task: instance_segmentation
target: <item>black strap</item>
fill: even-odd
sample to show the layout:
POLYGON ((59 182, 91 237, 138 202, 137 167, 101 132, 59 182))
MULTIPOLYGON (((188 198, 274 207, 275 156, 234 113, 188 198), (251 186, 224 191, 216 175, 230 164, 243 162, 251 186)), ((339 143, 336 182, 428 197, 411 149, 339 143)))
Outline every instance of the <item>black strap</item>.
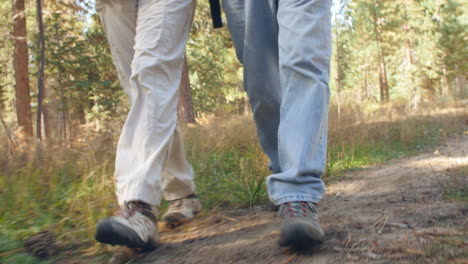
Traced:
POLYGON ((213 24, 214 28, 219 28, 223 27, 223 25, 221 17, 221 8, 220 1, 218 0, 209 0, 210 4, 210 8, 213 24))

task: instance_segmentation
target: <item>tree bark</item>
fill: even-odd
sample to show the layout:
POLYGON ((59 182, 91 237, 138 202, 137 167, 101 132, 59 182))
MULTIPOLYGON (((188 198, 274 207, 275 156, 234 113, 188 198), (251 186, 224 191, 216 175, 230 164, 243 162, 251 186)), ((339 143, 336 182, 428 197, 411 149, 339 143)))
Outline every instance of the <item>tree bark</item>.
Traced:
POLYGON ((193 104, 192 95, 189 76, 187 59, 185 55, 183 70, 182 71, 182 76, 180 85, 179 90, 179 95, 178 112, 179 118, 182 122, 195 124, 196 123, 193 104))
POLYGON ((28 59, 27 40, 25 6, 24 0, 15 0, 13 12, 13 32, 12 34, 14 42, 14 61, 15 77, 16 107, 18 126, 23 128, 26 135, 31 136, 33 135, 33 131, 31 114, 30 95, 30 90, 28 74, 28 59))
POLYGON ((36 0, 37 16, 40 44, 40 55, 39 68, 37 86, 38 91, 37 100, 36 132, 36 136, 38 139, 42 139, 42 126, 41 122, 42 112, 42 105, 44 94, 44 75, 45 53, 45 48, 44 29, 43 25, 42 6, 41 0, 36 0))

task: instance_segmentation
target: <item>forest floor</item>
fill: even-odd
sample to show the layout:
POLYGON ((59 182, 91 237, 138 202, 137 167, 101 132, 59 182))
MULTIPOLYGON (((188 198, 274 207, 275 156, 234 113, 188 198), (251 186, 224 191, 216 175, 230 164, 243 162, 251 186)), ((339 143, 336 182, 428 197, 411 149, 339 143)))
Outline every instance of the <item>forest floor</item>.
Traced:
MULTIPOLYGON (((123 248, 116 248, 114 254, 103 261, 111 263, 136 263, 140 264, 167 263, 345 263, 468 263, 468 136, 464 135, 451 138, 443 145, 429 152, 346 173, 339 181, 329 184, 326 195, 319 205, 322 226, 326 233, 326 241, 319 247, 308 252, 298 253, 278 246, 278 221, 271 205, 258 205, 251 208, 220 212, 213 212, 202 215, 187 225, 172 229, 160 224, 162 245, 154 251, 138 254, 123 248)), ((94 258, 73 258, 68 260, 62 259, 56 263, 92 263, 94 258)))

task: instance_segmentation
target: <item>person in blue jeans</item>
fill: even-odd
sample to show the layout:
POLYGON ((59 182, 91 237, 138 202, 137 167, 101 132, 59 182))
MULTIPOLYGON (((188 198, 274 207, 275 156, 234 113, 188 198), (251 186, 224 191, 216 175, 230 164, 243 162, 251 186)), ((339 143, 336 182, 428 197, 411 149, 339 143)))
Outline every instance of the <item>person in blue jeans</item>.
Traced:
POLYGON ((282 219, 279 242, 281 246, 287 246, 295 248, 309 248, 322 242, 324 234, 320 226, 316 205, 324 195, 325 189, 321 176, 324 172, 326 160, 328 112, 330 93, 328 84, 331 52, 331 0, 223 0, 223 6, 238 58, 244 67, 244 87, 249 97, 260 141, 263 149, 270 160, 271 175, 267 179, 267 187, 269 196, 273 203, 279 206, 278 216, 282 219))

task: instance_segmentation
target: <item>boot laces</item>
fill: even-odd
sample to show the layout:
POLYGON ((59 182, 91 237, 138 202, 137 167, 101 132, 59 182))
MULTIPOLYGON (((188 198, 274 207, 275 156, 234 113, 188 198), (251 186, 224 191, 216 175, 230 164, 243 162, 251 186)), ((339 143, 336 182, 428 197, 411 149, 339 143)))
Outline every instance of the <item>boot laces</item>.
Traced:
POLYGON ((135 206, 133 206, 133 203, 125 201, 124 204, 119 210, 117 214, 118 215, 128 219, 129 218, 135 214, 136 210, 135 206))
POLYGON ((175 208, 179 208, 182 207, 183 203, 184 198, 183 200, 183 198, 179 199, 178 199, 174 201, 172 201, 174 202, 170 205, 175 208))
POLYGON ((133 216, 137 212, 139 212, 146 216, 150 218, 152 218, 149 214, 153 215, 152 214, 151 210, 151 206, 142 202, 126 201, 125 200, 124 204, 119 210, 117 214, 127 219, 133 216))
POLYGON ((306 210, 308 206, 309 205, 305 202, 287 202, 286 205, 288 212, 291 217, 304 216, 308 215, 307 214, 306 210))

